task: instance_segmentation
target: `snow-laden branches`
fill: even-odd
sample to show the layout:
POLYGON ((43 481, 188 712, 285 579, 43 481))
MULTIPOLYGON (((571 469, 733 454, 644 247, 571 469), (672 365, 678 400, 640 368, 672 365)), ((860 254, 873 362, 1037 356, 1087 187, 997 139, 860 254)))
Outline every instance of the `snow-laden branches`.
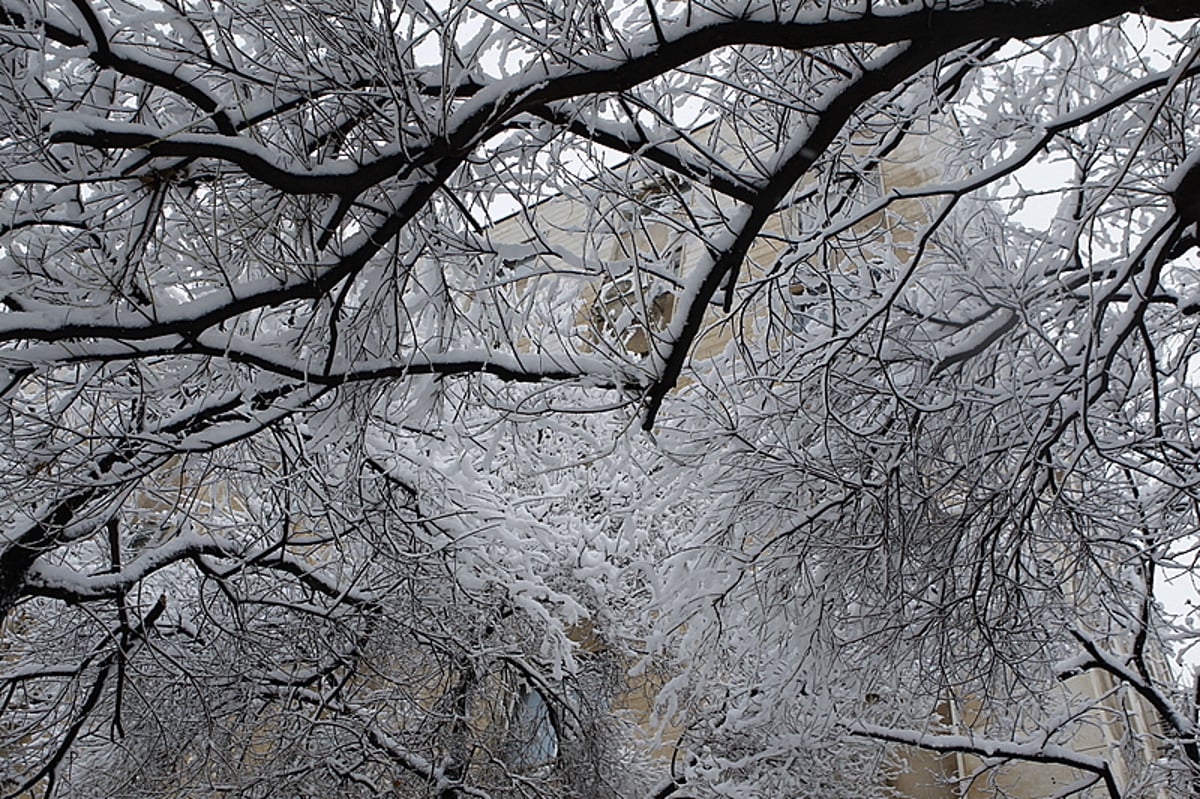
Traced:
POLYGON ((1115 798, 1191 783, 1199 767, 1190 701, 1173 688, 1164 641, 1196 639, 1155 605, 1156 585, 1192 571, 1200 479, 1195 380, 1196 36, 1188 4, 1118 0, 800 0, 779 4, 314 1, 295 4, 0 0, 0 709, 0 795, 563 796, 858 795, 911 784, 923 757, 945 778, 1011 787, 1036 763, 1100 786, 1115 798))
POLYGON ((1102 757, 1085 755, 1039 739, 1024 741, 990 740, 974 736, 936 733, 920 733, 904 730, 896 730, 878 725, 859 722, 852 727, 851 734, 940 753, 969 753, 980 757, 987 761, 1009 761, 1016 760, 1036 764, 1058 765, 1093 774, 1096 780, 1072 785, 1070 791, 1057 794, 1064 797, 1085 791, 1096 781, 1101 779, 1110 799, 1121 799, 1123 794, 1108 762, 1102 757))

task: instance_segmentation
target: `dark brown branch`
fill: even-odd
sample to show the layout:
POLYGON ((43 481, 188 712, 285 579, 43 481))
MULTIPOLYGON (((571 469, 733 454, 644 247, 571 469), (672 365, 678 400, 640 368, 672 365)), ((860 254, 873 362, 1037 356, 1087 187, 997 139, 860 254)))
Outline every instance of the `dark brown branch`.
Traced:
POLYGON ((662 371, 648 393, 643 429, 651 430, 667 394, 676 386, 693 343, 701 328, 710 303, 719 288, 732 280, 767 220, 789 191, 828 148, 842 128, 866 100, 878 93, 894 87, 934 61, 943 51, 931 47, 912 45, 886 62, 866 71, 856 80, 848 84, 826 107, 804 142, 762 187, 748 217, 731 245, 723 251, 714 254, 714 261, 691 302, 679 336, 671 343, 662 371))
POLYGON ((221 104, 202 89, 176 75, 141 62, 134 58, 115 52, 110 44, 102 23, 86 0, 72 0, 73 4, 83 17, 91 35, 93 49, 90 56, 94 63, 102 67, 109 68, 167 90, 189 101, 208 114, 219 132, 228 135, 235 134, 235 128, 229 117, 221 108, 221 104))

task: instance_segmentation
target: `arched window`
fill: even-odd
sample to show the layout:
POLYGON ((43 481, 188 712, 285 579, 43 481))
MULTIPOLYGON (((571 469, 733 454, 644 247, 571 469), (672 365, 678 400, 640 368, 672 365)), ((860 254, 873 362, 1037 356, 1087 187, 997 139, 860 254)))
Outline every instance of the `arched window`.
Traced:
POLYGON ((509 745, 508 764, 514 768, 532 768, 546 764, 554 759, 558 752, 558 738, 549 709, 542 694, 534 688, 524 686, 514 705, 509 725, 509 745))

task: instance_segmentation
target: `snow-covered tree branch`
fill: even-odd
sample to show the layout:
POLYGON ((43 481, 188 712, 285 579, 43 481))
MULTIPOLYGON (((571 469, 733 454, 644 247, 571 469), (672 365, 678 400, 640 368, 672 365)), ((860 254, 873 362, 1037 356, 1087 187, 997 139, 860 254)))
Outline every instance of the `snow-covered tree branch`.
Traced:
POLYGON ((0 0, 0 776, 0 796, 792 796, 937 795, 984 786, 994 794, 1164 796, 1200 785, 1195 696, 1171 661, 1192 656, 1200 626, 1167 594, 1194 591, 1200 506, 1197 372, 1200 8, 1175 0, 798 0, 784 2, 307 0, 290 4, 201 0, 0 0))

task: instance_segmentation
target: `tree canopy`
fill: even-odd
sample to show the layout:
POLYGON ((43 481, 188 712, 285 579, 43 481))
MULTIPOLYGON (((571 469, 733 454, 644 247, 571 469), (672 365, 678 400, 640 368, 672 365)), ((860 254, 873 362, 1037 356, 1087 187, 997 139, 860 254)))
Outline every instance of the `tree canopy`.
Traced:
POLYGON ((1173 662, 1197 642, 1196 620, 1161 605, 1165 583, 1191 587, 1200 554, 1200 397, 1196 370, 1200 225, 1200 6, 1180 0, 586 0, 297 0, 0 0, 0 796, 858 797, 899 787, 924 762, 963 790, 1013 791, 1011 763, 1041 764, 1058 794, 1130 798, 1191 793, 1200 782, 1197 691, 1173 662))

